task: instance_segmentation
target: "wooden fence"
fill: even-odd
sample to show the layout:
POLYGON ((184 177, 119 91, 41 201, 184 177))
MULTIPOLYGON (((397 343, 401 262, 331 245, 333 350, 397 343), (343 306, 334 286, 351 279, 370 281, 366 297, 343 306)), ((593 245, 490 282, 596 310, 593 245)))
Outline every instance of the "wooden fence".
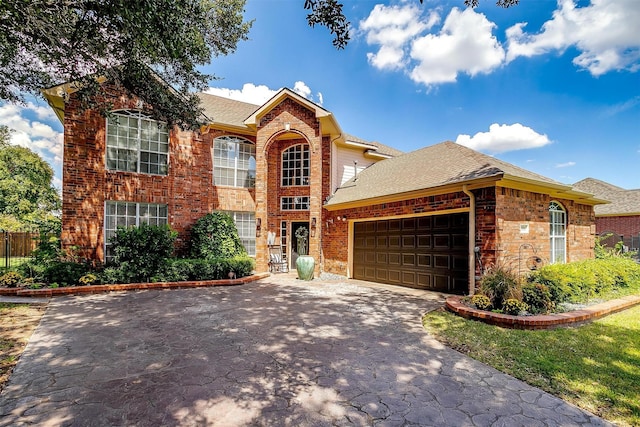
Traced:
POLYGON ((22 263, 26 258, 30 258, 32 253, 36 248, 38 243, 39 235, 38 233, 17 232, 5 232, 0 232, 0 268, 2 267, 7 268, 22 263))

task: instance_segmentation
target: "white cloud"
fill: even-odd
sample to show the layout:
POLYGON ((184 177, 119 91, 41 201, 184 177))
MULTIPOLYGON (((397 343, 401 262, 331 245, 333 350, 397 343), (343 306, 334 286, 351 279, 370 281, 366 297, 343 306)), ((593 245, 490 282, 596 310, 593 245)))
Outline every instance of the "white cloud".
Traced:
POLYGON ((390 70, 402 70, 408 73, 412 80, 429 86, 437 84, 456 81, 458 74, 463 73, 473 76, 480 73, 488 73, 503 64, 506 52, 493 34, 496 25, 488 20, 484 14, 476 13, 471 7, 461 11, 456 7, 450 11, 438 33, 423 34, 442 21, 437 10, 432 10, 428 16, 421 16, 421 8, 414 3, 405 3, 401 5, 392 6, 376 5, 366 20, 360 21, 360 30, 366 34, 367 44, 379 46, 378 51, 366 54, 370 63, 374 68, 390 70))
POLYGON ((367 56, 370 64, 379 69, 397 70, 405 67, 407 61, 405 57, 410 41, 439 22, 440 18, 436 12, 432 12, 426 20, 420 20, 421 9, 417 4, 410 3, 401 5, 389 6, 377 4, 367 18, 360 22, 359 29, 366 34, 366 40, 369 45, 380 45, 376 53, 369 52, 367 56))
POLYGON ((245 83, 241 89, 216 88, 210 87, 204 91, 206 93, 228 98, 257 105, 262 105, 277 93, 279 89, 271 89, 264 85, 255 85, 252 83, 245 83))
MULTIPOLYGON (((245 83, 241 89, 218 88, 212 87, 207 88, 204 92, 210 94, 232 99, 257 105, 262 105, 275 95, 281 89, 272 89, 265 85, 256 85, 252 83, 245 83)), ((296 81, 292 90, 296 93, 312 101, 316 102, 312 94, 312 90, 302 81, 296 81)), ((321 105, 323 100, 322 94, 318 92, 319 105, 321 105)))
POLYGON ((540 32, 536 34, 528 34, 523 31, 527 23, 519 23, 511 27, 506 31, 508 42, 507 62, 509 62, 521 56, 530 57, 556 51, 563 53, 568 47, 574 47, 581 53, 572 60, 576 66, 587 69, 595 77, 612 70, 624 70, 637 71, 640 67, 640 38, 638 34, 638 24, 640 20, 640 3, 636 0, 592 0, 588 6, 578 8, 573 0, 558 0, 558 8, 553 14, 552 19, 544 23, 540 32))
POLYGON ((54 114, 45 112, 46 107, 38 106, 29 102, 26 106, 22 106, 14 104, 5 104, 0 106, 0 124, 5 125, 14 130, 11 137, 11 143, 17 145, 24 146, 31 149, 37 153, 48 162, 52 163, 53 168, 58 170, 62 163, 63 153, 63 139, 62 126, 54 114), (29 119, 27 115, 34 115, 39 118, 50 121, 50 125, 39 121, 29 119), (52 126, 54 126, 60 130, 55 130, 52 126))
POLYGON ((555 167, 558 168, 562 168, 571 167, 576 165, 576 162, 572 161, 568 161, 570 162, 560 163, 556 164, 555 167))
POLYGON ((465 73, 471 76, 492 71, 503 63, 505 55, 504 49, 492 33, 496 25, 488 20, 485 15, 477 13, 469 7, 463 11, 453 8, 445 21, 439 35, 429 34, 413 41, 411 51, 411 58, 418 62, 409 75, 414 81, 428 85, 456 81, 458 73, 465 73))
POLYGON ((473 136, 462 134, 457 136, 456 143, 460 144, 479 151, 486 151, 492 153, 496 153, 541 147, 551 143, 546 135, 537 133, 532 129, 519 123, 510 125, 493 123, 489 128, 489 132, 478 132, 473 136))

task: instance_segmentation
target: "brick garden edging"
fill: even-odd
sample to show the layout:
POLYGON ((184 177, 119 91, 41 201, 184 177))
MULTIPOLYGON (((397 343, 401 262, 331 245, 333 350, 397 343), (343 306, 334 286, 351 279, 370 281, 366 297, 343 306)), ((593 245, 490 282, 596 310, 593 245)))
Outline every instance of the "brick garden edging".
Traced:
POLYGON ((169 282, 141 283, 119 284, 97 285, 37 289, 13 288, 4 288, 0 289, 0 296, 41 297, 48 297, 70 295, 91 294, 118 291, 136 290, 159 289, 193 288, 219 286, 233 286, 240 285, 259 280, 270 276, 270 273, 261 273, 234 279, 195 281, 169 282))
POLYGON ((632 295, 618 299, 612 300, 570 312, 546 315, 520 316, 516 316, 491 312, 473 308, 466 305, 461 302, 462 296, 453 296, 446 299, 446 308, 451 311, 465 318, 477 320, 490 324, 508 328, 521 329, 547 329, 565 325, 574 325, 590 321, 631 307, 640 304, 640 296, 632 295))

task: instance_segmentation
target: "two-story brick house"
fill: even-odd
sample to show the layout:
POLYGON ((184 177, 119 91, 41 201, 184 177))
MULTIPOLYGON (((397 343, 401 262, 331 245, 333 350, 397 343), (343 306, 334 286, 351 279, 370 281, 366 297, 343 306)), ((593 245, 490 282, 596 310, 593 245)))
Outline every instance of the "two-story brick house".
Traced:
POLYGON ((193 222, 214 209, 229 212, 234 218, 245 247, 256 260, 256 271, 268 271, 267 236, 273 232, 292 263, 298 250, 296 239, 290 238, 300 226, 310 230, 307 250, 316 260, 316 274, 328 272, 375 281, 450 292, 472 292, 475 278, 486 265, 507 260, 521 270, 547 262, 562 262, 592 257, 595 230, 593 206, 601 202, 588 194, 448 141, 406 154, 378 143, 365 141, 344 133, 333 113, 285 88, 263 105, 254 105, 206 94, 199 94, 207 121, 198 132, 173 130, 138 113, 141 101, 134 96, 113 96, 113 118, 105 118, 93 110, 79 111, 74 96, 58 87, 43 91, 64 125, 62 244, 76 247, 88 258, 103 260, 110 255, 108 240, 118 226, 133 225, 145 221, 156 224, 168 223, 179 232, 179 245, 185 246, 193 222))

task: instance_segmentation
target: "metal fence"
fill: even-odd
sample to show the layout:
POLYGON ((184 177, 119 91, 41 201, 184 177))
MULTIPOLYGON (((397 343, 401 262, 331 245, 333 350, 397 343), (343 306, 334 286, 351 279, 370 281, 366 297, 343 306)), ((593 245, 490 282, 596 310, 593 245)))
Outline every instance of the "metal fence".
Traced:
POLYGON ((0 234, 0 268, 4 269, 17 266, 29 259, 32 255, 33 250, 35 250, 37 246, 39 237, 39 233, 17 232, 12 232, 2 231, 0 234))

